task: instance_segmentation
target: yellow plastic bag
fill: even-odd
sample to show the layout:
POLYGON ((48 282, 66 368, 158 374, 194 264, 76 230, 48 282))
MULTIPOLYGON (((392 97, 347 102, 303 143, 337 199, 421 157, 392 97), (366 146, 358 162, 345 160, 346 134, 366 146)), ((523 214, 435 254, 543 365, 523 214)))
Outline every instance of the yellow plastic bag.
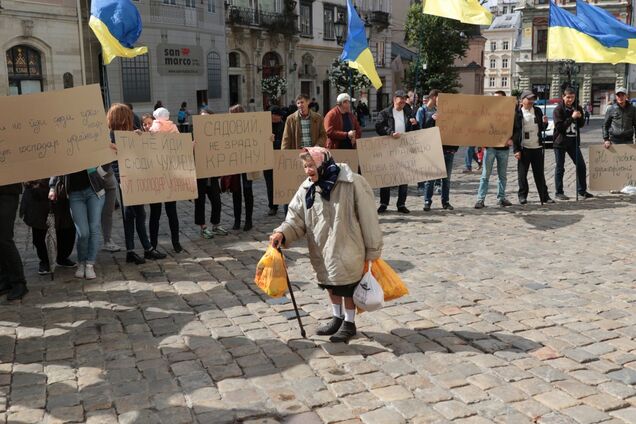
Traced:
MULTIPOLYGON (((372 273, 384 291, 384 300, 388 301, 396 299, 408 294, 409 292, 404 283, 394 270, 382 259, 373 260, 372 273)), ((365 274, 368 269, 368 261, 365 265, 365 274)))
POLYGON ((287 277, 284 259, 279 251, 270 245, 263 256, 259 261, 257 265, 254 281, 258 286, 262 290, 268 295, 274 298, 283 296, 287 288, 287 277))

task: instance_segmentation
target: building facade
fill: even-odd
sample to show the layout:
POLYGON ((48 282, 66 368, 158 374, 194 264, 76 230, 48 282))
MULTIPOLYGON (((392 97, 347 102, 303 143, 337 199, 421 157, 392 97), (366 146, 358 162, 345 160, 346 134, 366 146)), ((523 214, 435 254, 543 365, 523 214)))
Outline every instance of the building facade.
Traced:
POLYGON ((515 56, 513 52, 520 34, 521 28, 521 14, 517 12, 496 16, 488 29, 483 31, 483 34, 486 39, 485 62, 484 94, 490 95, 499 90, 504 91, 508 95, 512 95, 513 86, 516 81, 514 72, 516 64, 515 56))
POLYGON ((460 85, 458 92, 462 94, 479 95, 484 95, 484 84, 483 86, 485 68, 484 67, 484 55, 486 39, 481 35, 478 27, 475 27, 475 33, 466 35, 468 38, 468 48, 465 56, 455 60, 455 67, 459 73, 459 81, 460 85))
MULTIPOLYGON (((548 33, 548 0, 523 0, 518 2, 517 10, 522 13, 522 40, 519 47, 517 64, 519 72, 519 89, 532 89, 540 99, 555 98, 560 97, 562 83, 567 79, 566 75, 560 71, 560 62, 546 62, 546 57, 548 33)), ((603 113, 607 104, 611 101, 616 87, 625 86, 628 67, 624 64, 613 65, 609 64, 581 64, 575 81, 579 87, 579 96, 582 104, 592 102, 594 114, 603 113)), ((631 0, 597 0, 594 4, 607 10, 623 22, 631 23, 631 0)), ((558 5, 575 14, 575 2, 560 0, 558 5)))

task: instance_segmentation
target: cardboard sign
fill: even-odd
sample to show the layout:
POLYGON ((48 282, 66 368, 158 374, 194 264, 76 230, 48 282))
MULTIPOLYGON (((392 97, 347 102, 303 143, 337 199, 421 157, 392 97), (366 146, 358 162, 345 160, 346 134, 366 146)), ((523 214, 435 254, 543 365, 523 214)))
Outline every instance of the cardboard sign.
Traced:
POLYGON ((274 151, 271 139, 272 132, 271 121, 271 114, 267 112, 256 112, 254 113, 239 113, 212 115, 203 115, 193 116, 193 135, 196 142, 195 149, 196 166, 198 178, 214 177, 272 169, 274 162, 274 151))
POLYGON ((98 84, 57 91, 17 96, 0 97, 0 143, 0 185, 20 182, 67 174, 112 162, 115 158, 114 152, 109 148, 110 140, 100 89, 98 84))
POLYGON ((123 201, 126 206, 194 199, 198 197, 195 167, 191 134, 157 133, 153 134, 116 131, 115 136, 118 149, 118 159, 123 201))
POLYGON ((613 144, 609 149, 605 149, 602 145, 594 145, 589 147, 589 182, 590 190, 596 191, 605 190, 620 190, 628 185, 636 186, 636 145, 632 144, 622 144, 624 145, 613 144))
POLYGON ((390 187, 403 184, 411 184, 446 177, 446 171, 439 130, 437 127, 402 134, 398 139, 389 136, 368 138, 358 140, 358 155, 362 174, 373 188, 390 187))
MULTIPOLYGON (((303 167, 303 162, 299 156, 302 150, 277 150, 274 152, 275 162, 273 172, 274 203, 280 205, 289 203, 298 190, 300 185, 306 178, 303 167)), ((335 149, 330 151, 336 163, 346 163, 356 173, 358 169, 358 158, 357 151, 344 149, 341 150, 335 149)))
POLYGON ((508 139, 512 138, 514 122, 516 98, 501 96, 484 96, 451 94, 441 93, 438 98, 438 118, 435 125, 440 128, 442 144, 452 146, 473 146, 504 147, 508 139))

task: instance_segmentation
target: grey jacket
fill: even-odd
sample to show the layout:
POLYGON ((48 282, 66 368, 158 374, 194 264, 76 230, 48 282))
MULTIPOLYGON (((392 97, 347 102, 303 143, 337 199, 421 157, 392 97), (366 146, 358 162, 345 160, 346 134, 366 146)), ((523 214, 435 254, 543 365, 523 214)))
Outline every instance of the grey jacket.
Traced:
POLYGON ((636 127, 636 109, 629 101, 624 108, 620 107, 617 103, 614 103, 606 109, 604 124, 602 128, 603 135, 603 139, 621 143, 632 143, 634 138, 634 134, 636 127))

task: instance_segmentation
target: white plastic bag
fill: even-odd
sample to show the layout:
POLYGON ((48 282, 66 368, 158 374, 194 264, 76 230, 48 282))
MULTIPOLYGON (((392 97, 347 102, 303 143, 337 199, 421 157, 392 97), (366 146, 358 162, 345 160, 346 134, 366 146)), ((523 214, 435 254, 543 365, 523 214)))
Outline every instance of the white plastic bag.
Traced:
POLYGON ((354 291, 353 296, 353 301, 357 307, 365 311, 372 311, 380 309, 383 305, 384 295, 382 288, 373 275, 371 271, 371 263, 369 263, 369 269, 360 282, 354 291))

